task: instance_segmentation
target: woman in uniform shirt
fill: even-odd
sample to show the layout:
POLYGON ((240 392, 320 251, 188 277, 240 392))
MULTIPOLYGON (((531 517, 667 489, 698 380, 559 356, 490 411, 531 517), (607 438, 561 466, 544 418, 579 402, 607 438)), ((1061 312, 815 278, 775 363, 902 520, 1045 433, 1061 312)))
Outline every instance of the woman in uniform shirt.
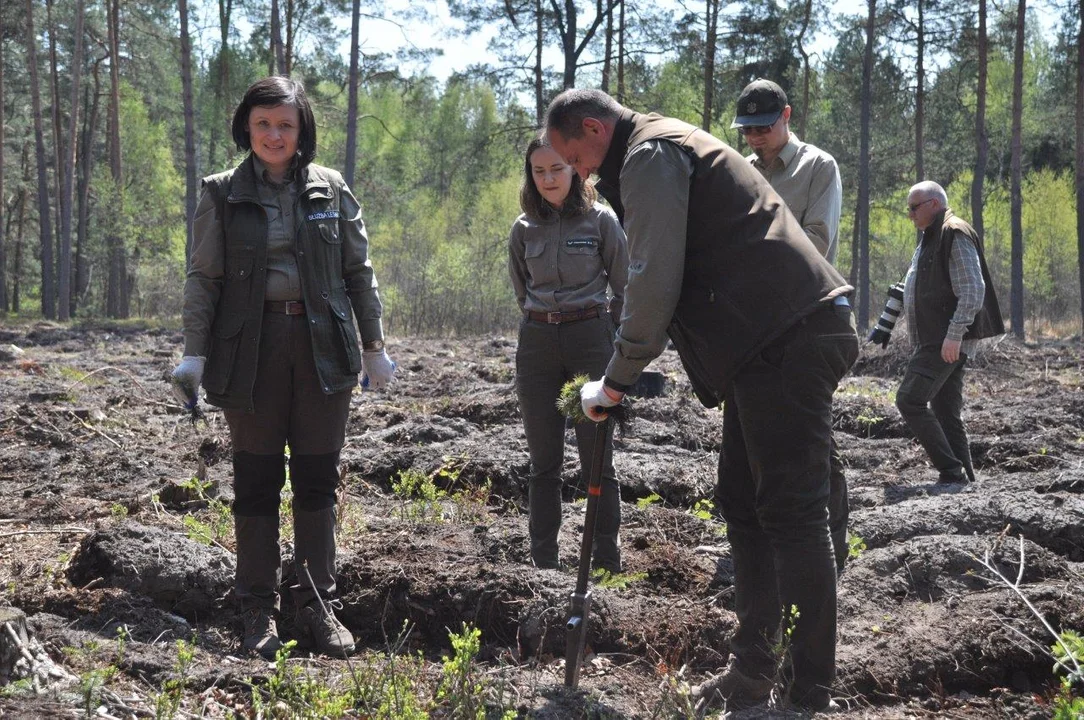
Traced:
POLYGON ((362 372, 362 385, 378 389, 393 381, 394 365, 385 352, 381 324, 382 307, 368 253, 368 240, 357 201, 338 172, 312 163, 316 153, 316 124, 302 84, 285 77, 267 77, 249 87, 233 116, 232 134, 238 148, 249 153, 237 168, 205 178, 193 225, 193 240, 184 295, 184 357, 172 374, 175 394, 192 408, 201 384, 209 403, 223 408, 232 441, 236 550, 235 593, 241 605, 244 624, 243 647, 271 659, 281 646, 275 616, 280 604, 279 497, 287 476, 284 447, 288 445, 297 579, 290 592, 298 611, 296 625, 318 652, 342 657, 354 649, 354 638, 335 616, 336 493, 351 393, 362 372), (354 321, 361 332, 360 348, 354 321))
MULTIPOLYGON (((529 526, 532 562, 539 568, 559 568, 558 533, 562 518, 561 499, 565 420, 555 405, 562 385, 581 374, 601 379, 612 354, 615 328, 620 318, 629 260, 625 236, 613 211, 596 202, 597 194, 542 139, 535 139, 527 147, 520 201, 522 212, 512 227, 509 242, 509 271, 522 315, 516 357, 516 386, 530 457, 529 498, 529 526), (607 302, 607 287, 613 295, 607 302)), ((619 538, 620 496, 612 462, 612 431, 608 436, 593 552, 594 566, 616 573, 621 571, 619 538)), ((594 423, 579 423, 575 426, 582 478, 588 477, 595 436, 594 423)))

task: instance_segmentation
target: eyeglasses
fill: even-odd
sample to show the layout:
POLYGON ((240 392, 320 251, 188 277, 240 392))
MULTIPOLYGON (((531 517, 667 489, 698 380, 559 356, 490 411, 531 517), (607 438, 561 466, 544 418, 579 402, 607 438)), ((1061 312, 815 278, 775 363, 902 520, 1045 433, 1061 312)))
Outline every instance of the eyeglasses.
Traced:
POLYGON ((914 204, 909 204, 907 205, 909 213, 913 213, 922 205, 935 199, 936 198, 929 198, 914 204))
POLYGON ((778 121, 778 117, 777 120, 770 125, 748 126, 744 126, 737 128, 740 135, 761 135, 769 133, 778 121))

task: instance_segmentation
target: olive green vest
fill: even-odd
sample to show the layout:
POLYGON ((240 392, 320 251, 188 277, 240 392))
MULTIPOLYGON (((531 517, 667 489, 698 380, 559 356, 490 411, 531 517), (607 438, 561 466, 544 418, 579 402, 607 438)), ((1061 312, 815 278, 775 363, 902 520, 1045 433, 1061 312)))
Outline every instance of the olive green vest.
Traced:
POLYGON ((985 258, 982 240, 969 224, 947 209, 934 219, 924 232, 921 242, 923 246, 915 271, 914 300, 916 326, 920 345, 940 345, 945 339, 951 319, 955 313, 959 298, 953 292, 949 270, 949 260, 956 233, 962 233, 971 239, 977 249, 985 290, 982 306, 964 335, 965 340, 985 338, 1003 334, 1005 330, 992 279, 985 258))
MULTIPOLYGON (((211 342, 202 383, 209 403, 226 408, 252 409, 264 307, 268 226, 265 211, 260 203, 251 155, 238 168, 205 178, 202 182, 214 196, 223 231, 225 254, 225 274, 211 329, 211 342)), ((306 315, 305 320, 311 334, 314 358, 322 389, 327 395, 354 387, 361 368, 361 355, 342 271, 342 242, 338 230, 341 181, 339 173, 312 163, 299 171, 295 243, 306 315)))
POLYGON ((624 159, 631 149, 652 139, 675 143, 692 161, 682 292, 668 331, 680 355, 698 398, 708 407, 719 405, 735 373, 764 347, 829 298, 853 292, 842 276, 822 257, 778 195, 751 164, 725 143, 692 125, 675 119, 624 111, 617 123, 607 156, 599 169, 599 190, 622 216, 619 179, 624 159))

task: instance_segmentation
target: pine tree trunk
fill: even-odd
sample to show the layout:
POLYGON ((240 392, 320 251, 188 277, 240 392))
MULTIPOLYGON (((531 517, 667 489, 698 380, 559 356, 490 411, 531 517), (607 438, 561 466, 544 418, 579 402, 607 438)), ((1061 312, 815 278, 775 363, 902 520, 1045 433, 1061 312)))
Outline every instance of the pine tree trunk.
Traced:
POLYGON ((189 33, 187 0, 178 0, 178 10, 180 18, 180 46, 185 142, 186 216, 186 265, 191 252, 193 237, 192 223, 195 215, 197 198, 197 167, 195 143, 195 127, 191 56, 191 43, 189 33))
POLYGON ((607 0, 606 24, 604 42, 604 57, 600 89, 604 92, 609 93, 610 83, 610 78, 612 70, 613 30, 614 32, 613 13, 613 0, 607 0))
POLYGON ((534 84, 536 108, 536 125, 541 126, 543 122, 543 117, 545 112, 542 56, 543 52, 544 11, 541 0, 535 0, 536 38, 534 74, 534 84))
POLYGON ((915 119, 915 161, 916 183, 925 179, 924 160, 924 118, 925 96, 925 69, 924 65, 926 40, 925 33, 925 20, 923 0, 917 0, 916 61, 916 96, 915 119))
POLYGON ((27 0, 26 6, 27 14, 27 60, 29 67, 32 112, 35 131, 35 148, 37 161, 41 275, 41 306, 43 317, 50 319, 56 319, 54 268, 54 260, 51 217, 44 137, 37 55, 37 40, 33 22, 34 0, 27 0))
MULTIPOLYGON (((119 12, 120 0, 107 0, 108 10, 107 21, 110 63, 109 150, 111 177, 122 210, 124 190, 119 114, 119 65, 120 61, 119 44, 119 12)), ((125 319, 128 315, 128 293, 126 249, 123 240, 116 227, 111 227, 107 241, 109 252, 109 275, 107 283, 106 315, 110 317, 125 319)))
POLYGON ((289 78, 292 74, 292 67, 294 56, 295 22, 296 9, 295 0, 285 0, 286 4, 286 13, 285 22, 280 25, 285 27, 285 33, 286 35, 282 61, 283 61, 284 75, 289 78))
POLYGON ((618 71, 617 100, 622 103, 625 101, 625 79, 624 66, 625 52, 624 48, 625 40, 625 0, 617 0, 620 4, 618 35, 618 71))
POLYGON ((704 96, 701 125, 702 129, 706 132, 710 132, 713 112, 714 81, 716 60, 717 28, 719 5, 719 0, 706 0, 705 17, 705 47, 704 70, 704 96))
POLYGON ((60 203, 62 210, 60 233, 58 280, 59 319, 63 321, 71 318, 72 278, 72 222, 74 199, 73 185, 77 152, 80 80, 83 74, 83 43, 85 12, 84 0, 75 0, 75 32, 73 57, 71 67, 75 70, 71 74, 71 98, 67 145, 62 160, 63 183, 60 203))
POLYGON ((1078 1, 1077 8, 1079 25, 1077 39, 1076 115, 1075 179, 1078 258, 1078 270, 1080 294, 1082 329, 1081 338, 1084 342, 1084 1, 1078 1))
POLYGON ((856 222, 858 226, 859 260, 858 286, 859 304, 857 319, 859 329, 863 331, 869 328, 870 305, 869 293, 870 289, 869 266, 870 134, 871 110, 871 84, 876 13, 876 0, 868 0, 868 12, 866 26, 866 41, 863 59, 861 98, 858 206, 856 214, 856 222))
POLYGON ((62 173, 60 169, 61 159, 64 155, 62 129, 61 108, 57 62, 55 23, 52 16, 53 0, 46 0, 46 19, 45 32, 48 39, 50 78, 52 130, 54 151, 53 196, 57 200, 54 209, 54 226, 57 230, 58 236, 55 242, 59 243, 59 230, 62 224, 63 209, 62 204, 62 173))
POLYGON ((282 45, 281 24, 281 20, 279 0, 271 0, 270 35, 270 40, 271 48, 269 67, 269 75, 285 74, 285 59, 282 45))
POLYGON ((812 0, 806 0, 804 7, 802 26, 797 38, 797 46, 802 59, 802 89, 801 112, 799 116, 797 130, 799 138, 805 138, 806 132, 806 120, 810 114, 809 100, 810 90, 810 75, 809 54, 804 45, 804 40, 812 19, 812 0))
POLYGON ((564 0, 564 24, 561 35, 563 55, 563 89, 569 89, 575 87, 576 65, 577 58, 575 53, 577 26, 577 10, 574 0, 564 0))
POLYGON ((1012 332, 1016 338, 1023 340, 1025 335, 1024 326, 1023 263, 1022 204, 1022 123, 1024 46, 1026 13, 1026 0, 1018 0, 1015 31, 1012 103, 1011 158, 1011 273, 1010 307, 1012 332))
MULTIPOLYGON (((11 312, 18 314, 21 309, 21 281, 23 270, 23 250, 25 243, 25 210, 27 202, 27 192, 24 187, 20 192, 18 211, 17 231, 15 237, 14 258, 12 274, 11 312)), ((24 176, 27 186, 29 182, 28 163, 25 167, 27 171, 24 176)), ((24 150, 28 149, 24 145, 24 150)))
MULTIPOLYGON (((988 131, 986 125, 986 118, 988 64, 987 9, 986 0, 979 0, 978 10, 979 14, 977 46, 977 63, 976 110, 975 122, 976 158, 971 190, 971 223, 980 238, 984 237, 983 206, 984 183, 989 151, 988 131)), ((1080 129, 1078 121, 1078 134, 1080 129)))
POLYGON ((85 91, 87 109, 84 113, 83 133, 80 145, 78 184, 79 207, 77 220, 76 245, 74 254, 75 270, 75 282, 72 311, 73 317, 85 301, 86 294, 89 286, 89 271, 86 249, 89 222, 90 188, 95 155, 93 140, 98 117, 100 86, 99 63, 95 60, 93 74, 94 84, 92 90, 88 87, 85 91))
POLYGON ((22 169, 22 187, 20 191, 18 217, 12 274, 12 312, 19 313, 21 309, 21 303, 24 248, 26 244, 25 229, 26 206, 28 201, 28 189, 31 185, 30 148, 29 140, 23 146, 20 164, 22 169))
POLYGON ((351 18, 351 29, 350 62, 348 80, 348 100, 344 175, 347 186, 353 188, 356 162, 359 73, 360 37, 360 0, 353 0, 351 18))

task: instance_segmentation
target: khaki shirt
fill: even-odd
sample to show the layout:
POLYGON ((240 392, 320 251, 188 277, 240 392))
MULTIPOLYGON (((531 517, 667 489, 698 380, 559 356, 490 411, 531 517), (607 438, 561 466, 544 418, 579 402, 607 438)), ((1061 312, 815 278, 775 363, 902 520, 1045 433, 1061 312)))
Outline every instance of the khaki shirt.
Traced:
POLYGON ((519 306, 522 311, 551 312, 576 311, 607 304, 607 285, 614 294, 609 304, 611 314, 617 323, 620 319, 628 270, 628 254, 625 235, 613 211, 596 202, 586 213, 572 217, 560 217, 547 221, 534 220, 522 214, 518 217, 511 230, 509 240, 509 273, 519 306))
POLYGON ((253 164, 257 179, 257 192, 268 221, 267 274, 265 290, 265 300, 276 301, 296 301, 302 298, 301 284, 294 244, 296 203, 298 191, 292 171, 283 184, 276 184, 267 176, 265 167, 254 154, 253 164))
POLYGON ((824 257, 834 265, 838 247, 838 237, 842 200, 842 186, 837 164, 832 156, 816 147, 800 141, 792 132, 787 143, 773 162, 766 166, 755 153, 747 158, 782 198, 807 235, 824 257))

